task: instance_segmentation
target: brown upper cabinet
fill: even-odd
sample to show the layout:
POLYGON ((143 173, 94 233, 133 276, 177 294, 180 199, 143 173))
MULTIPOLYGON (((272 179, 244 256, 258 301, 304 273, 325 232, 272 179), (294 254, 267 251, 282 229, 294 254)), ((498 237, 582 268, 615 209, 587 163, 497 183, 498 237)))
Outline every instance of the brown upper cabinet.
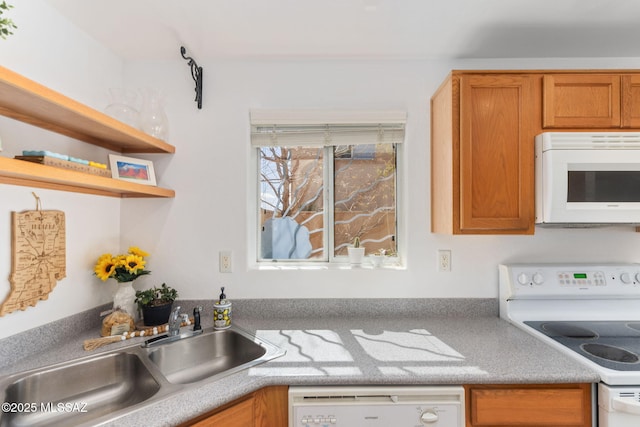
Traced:
POLYGON ((535 122, 540 110, 539 97, 535 96, 537 84, 534 76, 511 74, 471 74, 453 71, 431 99, 431 232, 453 234, 534 234, 534 140, 536 129, 535 122))
POLYGON ((543 76, 543 128, 550 129, 558 128, 601 129, 632 128, 640 127, 640 75, 634 74, 609 74, 578 73, 574 74, 548 74, 543 76))
POLYGON ((621 127, 626 128, 640 128, 640 74, 630 74, 621 76, 621 92, 622 96, 621 109, 621 127))
POLYGON ((546 131, 640 131, 640 70, 519 70, 489 71, 453 70, 431 98, 431 229, 433 233, 456 234, 534 234, 534 152, 535 136, 546 131))

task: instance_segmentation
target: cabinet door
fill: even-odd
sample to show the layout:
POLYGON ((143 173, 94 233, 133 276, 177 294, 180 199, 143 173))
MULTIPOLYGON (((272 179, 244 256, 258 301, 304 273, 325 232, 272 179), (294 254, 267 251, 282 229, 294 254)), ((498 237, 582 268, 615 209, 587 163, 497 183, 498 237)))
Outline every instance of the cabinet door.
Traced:
POLYGON ((254 393, 254 413, 255 417, 254 424, 255 427, 288 427, 288 386, 270 386, 265 388, 261 389, 254 393))
POLYGON ((467 426, 471 427, 488 426, 516 426, 543 427, 591 427, 591 385, 587 384, 527 385, 504 385, 470 386, 466 387, 467 413, 467 426))
POLYGON ((535 117, 533 79, 526 75, 463 75, 460 81, 460 207, 460 233, 477 234, 483 233, 487 234, 510 233, 532 234, 534 229, 534 132, 531 120, 535 117))
POLYGON ((640 75, 634 74, 623 75, 621 80, 622 88, 621 87, 622 105, 621 109, 622 125, 623 128, 640 128, 640 75))
POLYGON ((557 74, 543 76, 543 128, 618 128, 622 125, 620 112, 621 106, 620 75, 586 74, 557 74))
POLYGON ((217 413, 190 425, 196 427, 212 427, 216 426, 235 427, 254 427, 254 399, 251 397, 217 413))
POLYGON ((196 419, 181 425, 181 427, 191 426, 200 427, 212 427, 216 426, 233 427, 288 427, 288 386, 269 386, 245 396, 211 413, 201 416, 196 419))

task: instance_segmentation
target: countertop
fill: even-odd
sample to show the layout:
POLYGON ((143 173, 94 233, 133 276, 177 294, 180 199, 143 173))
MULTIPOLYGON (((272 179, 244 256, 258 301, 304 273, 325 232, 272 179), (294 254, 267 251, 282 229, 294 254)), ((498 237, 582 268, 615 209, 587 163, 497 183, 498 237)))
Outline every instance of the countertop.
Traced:
MULTIPOLYGON (((196 383, 165 400, 151 406, 140 408, 106 425, 129 426, 147 425, 170 426, 186 421, 251 392, 269 385, 408 385, 556 383, 594 383, 600 381, 597 373, 499 318, 494 303, 469 300, 456 301, 454 305, 468 304, 468 308, 448 309, 450 301, 440 301, 444 306, 415 305, 411 302, 396 314, 378 311, 390 301, 363 301, 366 308, 354 311, 353 306, 321 310, 315 300, 305 311, 305 303, 278 302, 275 309, 266 313, 256 308, 257 301, 234 305, 234 324, 249 332, 286 350, 286 355, 211 383, 196 383), (478 304, 486 304, 478 310, 478 304)), ((65 339, 58 344, 2 368, 0 374, 5 375, 23 370, 136 344, 142 339, 136 339, 110 345, 89 353, 82 350, 82 341, 96 337, 96 330, 88 330, 65 339)), ((211 326, 211 319, 204 316, 203 327, 211 326)))

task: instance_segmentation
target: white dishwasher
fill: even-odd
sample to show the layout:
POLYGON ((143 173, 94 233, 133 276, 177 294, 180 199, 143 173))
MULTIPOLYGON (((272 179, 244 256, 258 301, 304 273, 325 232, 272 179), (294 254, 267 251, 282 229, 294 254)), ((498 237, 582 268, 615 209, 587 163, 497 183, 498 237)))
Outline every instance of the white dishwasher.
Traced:
POLYGON ((420 427, 424 426, 439 427, 465 427, 464 389, 460 386, 336 386, 301 387, 291 386, 289 390, 289 427, 420 427))

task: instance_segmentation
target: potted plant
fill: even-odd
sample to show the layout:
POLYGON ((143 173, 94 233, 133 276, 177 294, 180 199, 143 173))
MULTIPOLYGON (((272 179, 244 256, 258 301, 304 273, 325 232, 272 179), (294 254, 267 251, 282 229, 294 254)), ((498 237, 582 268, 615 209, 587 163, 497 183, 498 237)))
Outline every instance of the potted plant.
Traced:
POLYGON ((397 258, 397 252, 393 249, 379 249, 378 251, 368 256, 369 257, 374 267, 380 267, 388 263, 393 263, 393 258, 397 258))
POLYGON ((351 264, 358 265, 362 264, 362 261, 364 257, 365 249, 364 247, 361 247, 360 239, 357 235, 353 240, 353 244, 347 248, 348 252, 349 260, 351 264))
POLYGON ((178 298, 178 292, 174 288, 170 287, 163 283, 160 288, 156 287, 141 291, 136 291, 136 296, 135 301, 142 312, 143 320, 145 326, 155 326, 167 323, 171 313, 173 302, 178 298))
POLYGON ((384 249, 380 249, 375 253, 368 256, 371 260, 373 266, 376 267, 380 267, 383 265, 385 256, 386 256, 386 250, 384 249))

